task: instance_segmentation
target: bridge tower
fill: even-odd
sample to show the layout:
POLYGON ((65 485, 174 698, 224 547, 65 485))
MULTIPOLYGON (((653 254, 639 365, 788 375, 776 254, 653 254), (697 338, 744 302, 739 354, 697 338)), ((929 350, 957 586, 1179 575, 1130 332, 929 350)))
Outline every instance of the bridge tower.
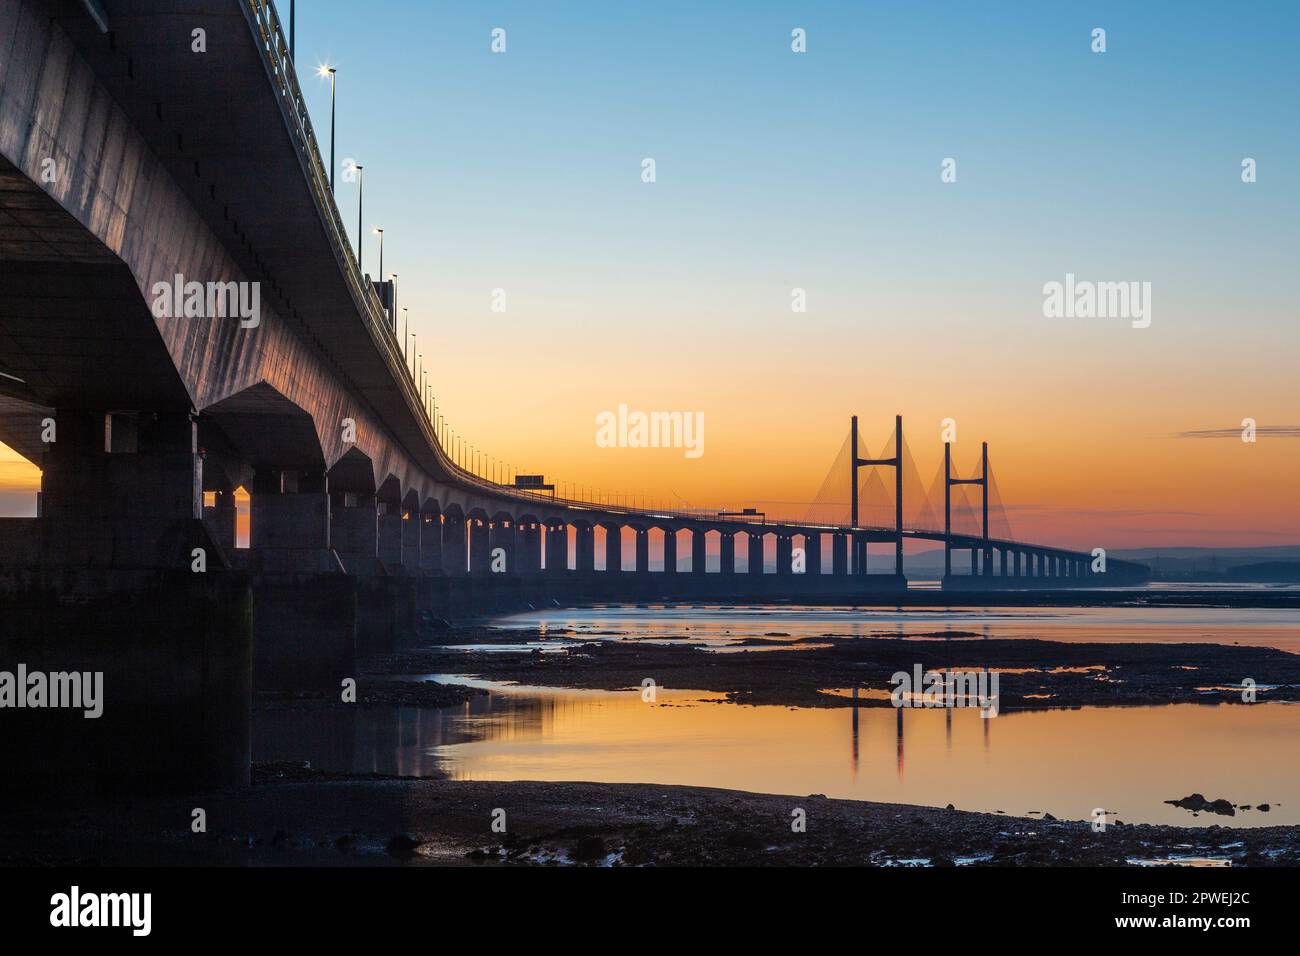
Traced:
MULTIPOLYGON (((851 417, 851 528, 856 530, 858 526, 858 468, 870 466, 888 466, 895 467, 896 575, 903 576, 903 481, 902 454, 903 442, 902 415, 896 415, 895 432, 895 456, 885 459, 863 459, 858 457, 858 416, 851 417)), ((853 533, 853 573, 865 573, 866 563, 866 540, 853 533)))
POLYGON ((979 485, 982 489, 982 529, 983 575, 992 574, 992 549, 990 543, 989 532, 988 469, 988 442, 982 442, 980 477, 967 479, 953 478, 951 471, 951 443, 945 441, 944 445, 945 509, 944 523, 945 541, 945 577, 951 576, 951 486, 956 485, 979 485))

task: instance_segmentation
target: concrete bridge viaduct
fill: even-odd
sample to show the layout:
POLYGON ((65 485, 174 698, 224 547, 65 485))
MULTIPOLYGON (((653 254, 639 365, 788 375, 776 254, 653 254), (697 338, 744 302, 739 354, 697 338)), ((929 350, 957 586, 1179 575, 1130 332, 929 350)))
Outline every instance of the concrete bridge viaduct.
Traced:
POLYGON ((0 439, 43 468, 38 518, 0 520, 0 593, 68 596, 134 592, 194 576, 198 553, 209 574, 242 573, 251 581, 254 678, 268 688, 319 686, 351 674, 354 649, 383 650, 415 629, 421 612, 440 616, 522 602, 688 598, 854 600, 907 586, 901 572, 868 575, 858 559, 869 543, 924 537, 971 551, 973 584, 1052 587, 1097 584, 1087 554, 922 530, 803 525, 603 507, 500 486, 459 468, 438 442, 425 398, 407 368, 396 330, 351 250, 273 7, 260 0, 9 0, 0 7, 0 439), (250 547, 236 548, 234 491, 250 492, 250 547), (650 571, 650 536, 663 535, 663 571, 650 571), (597 528, 605 529, 604 570, 597 570, 597 528), (679 548, 692 554, 690 571, 677 571, 679 548), (806 573, 795 573, 794 548, 803 547, 806 573), (772 535, 776 560, 766 568, 764 541, 772 535), (636 541, 624 566, 624 527, 636 541), (255 316, 236 309, 256 301, 255 316))

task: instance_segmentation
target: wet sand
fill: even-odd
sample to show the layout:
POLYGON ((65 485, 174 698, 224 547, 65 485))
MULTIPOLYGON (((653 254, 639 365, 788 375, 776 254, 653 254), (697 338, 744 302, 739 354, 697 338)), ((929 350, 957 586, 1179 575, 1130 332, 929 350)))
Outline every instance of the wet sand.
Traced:
MULTIPOLYGON (((647 678, 660 687, 713 691, 736 703, 820 707, 853 706, 850 696, 826 691, 856 686, 878 692, 892 690, 891 675, 914 668, 999 671, 1000 711, 1053 707, 1243 702, 1243 680, 1254 681, 1256 701, 1300 701, 1300 656, 1271 648, 1194 643, 1174 644, 1054 642, 1028 639, 986 639, 955 631, 949 638, 937 631, 929 640, 827 637, 795 640, 748 638, 737 652, 718 653, 691 643, 688 632, 672 643, 591 638, 590 633, 512 630, 477 627, 447 631, 435 644, 367 663, 368 680, 381 684, 392 675, 460 674, 530 685, 611 690, 639 688, 647 678), (503 651, 500 646, 525 643, 538 645, 524 652, 503 651)), ((891 706, 887 696, 860 697, 859 706, 891 706)))

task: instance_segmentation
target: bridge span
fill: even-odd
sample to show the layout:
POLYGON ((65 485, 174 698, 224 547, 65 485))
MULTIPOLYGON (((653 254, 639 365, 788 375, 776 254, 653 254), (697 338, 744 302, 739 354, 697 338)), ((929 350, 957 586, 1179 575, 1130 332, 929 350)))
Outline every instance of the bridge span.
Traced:
POLYGON ((4 528, 8 562, 120 570, 186 569, 196 548, 209 549, 215 564, 269 573, 595 575, 595 528, 605 529, 603 572, 633 571, 650 576, 648 535, 664 534, 662 582, 606 582, 602 594, 844 595, 905 586, 900 559, 892 575, 866 575, 865 549, 874 541, 934 540, 972 555, 972 571, 986 587, 1099 584, 1089 555, 1037 545, 917 529, 820 526, 614 508, 541 496, 491 482, 453 462, 438 437, 431 404, 412 375, 392 321, 352 252, 274 8, 261 0, 120 0, 102 24, 79 2, 20 0, 5 7, 0 72, 0 203, 7 224, 0 320, 0 438, 43 467, 40 519, 4 528), (188 302, 190 283, 246 283, 259 288, 257 324, 206 315, 157 314, 158 289, 188 302), (236 549, 234 491, 242 486, 251 494, 251 547, 236 549), (675 579, 678 533, 690 534, 691 579, 675 579), (719 579, 706 581, 705 540, 716 534, 719 579), (734 578, 736 535, 744 535, 746 579, 734 578), (623 568, 622 528, 636 535, 632 558, 623 568), (797 538, 805 556, 801 576, 790 559, 797 538), (776 561, 764 562, 763 540, 774 537, 776 561), (822 568, 822 537, 830 539, 830 566, 822 568))
MULTIPOLYGON (((561 498, 497 483, 461 466, 441 441, 428 386, 413 375, 395 323, 351 248, 274 7, 260 0, 9 0, 0 6, 0 438, 43 470, 37 517, 0 519, 0 590, 21 643, 3 650, 56 666, 70 656, 118 674, 109 692, 150 727, 198 708, 210 715, 202 766, 172 769, 175 777, 225 781, 247 774, 247 715, 237 704, 245 679, 264 689, 320 689, 352 676, 357 651, 389 651, 425 621, 493 608, 547 602, 680 599, 870 601, 902 592, 904 541, 933 540, 946 550, 945 588, 1053 588, 1124 584, 1141 579, 1142 568, 1114 561, 1099 575, 1088 553, 990 537, 987 514, 980 534, 903 526, 901 503, 893 527, 729 515, 637 509, 561 498), (248 547, 238 546, 235 497, 241 487, 250 494, 248 547), (879 542, 895 553, 892 570, 868 573, 868 549, 879 542), (659 538, 660 570, 651 570, 651 536, 659 538), (969 574, 953 564, 953 553, 970 552, 969 574)), ((858 459, 855 445, 850 482, 856 501, 858 468, 889 464, 858 459)), ((125 769, 132 755, 109 746, 125 769)), ((111 740, 134 739, 119 723, 111 740)))

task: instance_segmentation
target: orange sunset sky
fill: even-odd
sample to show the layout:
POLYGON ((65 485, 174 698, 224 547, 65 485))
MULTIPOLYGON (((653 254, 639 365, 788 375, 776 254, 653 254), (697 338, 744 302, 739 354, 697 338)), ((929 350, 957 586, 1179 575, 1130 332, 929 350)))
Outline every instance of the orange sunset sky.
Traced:
MULTIPOLYGON (((509 53, 490 54, 487 23, 471 4, 402 9, 405 29, 394 37, 386 16, 356 17, 350 4, 326 0, 299 24, 299 65, 329 62, 339 69, 338 157, 365 163, 365 266, 378 261, 373 225, 385 228, 385 270, 392 270, 441 412, 459 436, 522 473, 681 507, 757 507, 800 516, 820 486, 856 412, 872 455, 900 413, 924 482, 941 462, 940 421, 957 420, 957 465, 969 474, 986 439, 1014 536, 1073 548, 1300 545, 1300 268, 1300 193, 1291 167, 1300 151, 1300 87, 1286 31, 1264 15, 1205 25, 1155 4, 1106 7, 1109 51, 1089 50, 1090 22, 1041 4, 970 7, 800 10, 809 51, 790 52, 790 13, 772 4, 736 12, 684 3, 558 11, 508 4, 509 53), (1070 273, 1083 280, 1151 282, 1151 326, 1137 329, 1125 318, 1045 318, 1043 286, 1070 273), (623 403, 633 410, 703 412, 705 450, 598 448, 595 417, 623 403), (1257 442, 1240 441, 1242 419, 1258 422, 1257 442), (1258 164, 1256 182, 1242 181, 1243 157, 1258 164), (805 290, 807 312, 791 311, 793 289, 805 290), (655 159, 656 181, 643 181, 644 159, 655 159), (956 181, 940 178, 947 158, 955 159, 956 181)), ((31 513, 37 469, 0 448, 0 504, 9 513, 31 513)), ((319 133, 328 129, 329 82, 303 82, 319 133)), ((356 186, 339 182, 336 199, 348 224, 357 221, 356 186)))

